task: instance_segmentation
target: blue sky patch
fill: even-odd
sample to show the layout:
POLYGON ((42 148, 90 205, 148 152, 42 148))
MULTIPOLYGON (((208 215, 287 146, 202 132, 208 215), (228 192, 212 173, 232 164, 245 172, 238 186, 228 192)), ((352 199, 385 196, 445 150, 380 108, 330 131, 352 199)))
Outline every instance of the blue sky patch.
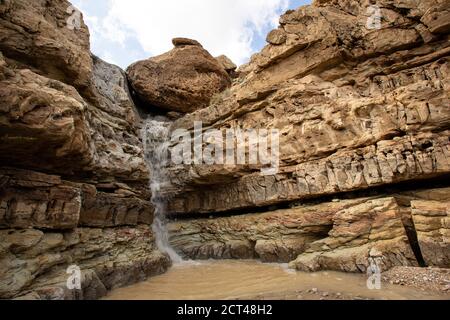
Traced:
POLYGON ((288 9, 294 9, 302 5, 309 4, 310 0, 154 0, 150 1, 132 0, 72 0, 73 4, 83 12, 85 21, 89 26, 91 34, 91 51, 106 61, 125 68, 133 62, 164 53, 172 48, 171 39, 178 36, 189 37, 200 41, 206 49, 214 55, 226 54, 238 65, 247 62, 250 56, 264 47, 267 33, 278 25, 278 17, 288 9))

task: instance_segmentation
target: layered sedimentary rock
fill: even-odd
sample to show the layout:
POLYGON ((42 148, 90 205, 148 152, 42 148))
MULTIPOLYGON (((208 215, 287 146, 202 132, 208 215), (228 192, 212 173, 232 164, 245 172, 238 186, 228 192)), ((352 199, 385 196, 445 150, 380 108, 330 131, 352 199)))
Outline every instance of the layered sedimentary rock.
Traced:
POLYGON ((0 227, 9 228, 26 228, 30 227, 46 229, 62 230, 75 228, 79 225, 87 227, 111 227, 125 225, 152 224, 153 209, 148 200, 124 186, 114 191, 114 185, 110 186, 111 192, 107 191, 106 186, 75 182, 64 180, 59 176, 40 173, 31 171, 8 168, 1 168, 0 173, 0 178, 2 189, 0 196, 0 227))
POLYGON ((400 265, 407 266, 415 266, 417 262, 409 243, 405 229, 402 223, 401 212, 394 198, 384 198, 373 200, 339 212, 333 218, 333 228, 327 237, 314 243, 290 265, 302 271, 339 270, 350 272, 367 271, 370 262, 369 258, 379 258, 381 270, 387 270, 394 266, 400 265))
POLYGON ((60 165, 61 170, 69 171, 74 164, 78 170, 90 161, 88 126, 85 115, 86 104, 78 93, 75 88, 55 80, 41 76, 28 69, 15 70, 13 66, 5 61, 3 57, 1 61, 2 69, 2 81, 0 98, 1 102, 1 155, 2 163, 7 164, 23 165, 25 167, 47 169, 60 165), (76 157, 80 159, 76 162, 70 160, 76 157))
POLYGON ((424 260, 428 265, 445 268, 450 266, 450 203, 447 196, 447 201, 415 201, 411 202, 411 206, 413 219, 418 236, 418 241, 424 260))
MULTIPOLYGON (((169 224, 170 240, 176 250, 191 259, 228 258, 257 258, 267 262, 290 262, 290 267, 305 271, 330 270, 365 272, 374 261, 383 271, 396 266, 449 266, 449 186, 450 160, 449 1, 378 1, 382 25, 369 14, 367 1, 315 1, 313 5, 289 11, 280 18, 280 27, 268 34, 268 45, 235 73, 233 63, 222 57, 216 61, 195 39, 175 38, 173 51, 132 65, 126 72, 91 55, 89 51, 89 33, 81 18, 66 0, 24 2, 19 0, 0 2, 0 253, 0 298, 70 299, 97 298, 113 288, 134 282, 164 271, 170 264, 169 258, 157 250, 152 230, 153 212, 148 184, 151 174, 145 162, 140 132, 142 120, 131 97, 147 112, 166 110, 173 121, 171 131, 183 129, 192 134, 197 120, 202 122, 203 132, 213 128, 225 133, 228 128, 279 130, 279 159, 275 172, 260 174, 268 163, 249 163, 250 150, 246 150, 246 164, 174 164, 167 168, 167 181, 158 181, 163 189, 157 200, 168 195, 167 207, 170 217, 179 219, 169 224), (82 269, 82 290, 69 290, 66 284, 70 265, 82 269)), ((212 142, 205 138, 203 147, 212 142)))
POLYGON ((237 68, 238 68, 234 62, 231 59, 224 55, 220 55, 222 56, 216 57, 216 59, 223 68, 230 76, 230 77, 235 78, 237 74, 236 73, 237 68))
POLYGON ((380 269, 387 270, 394 266, 418 266, 422 259, 422 252, 426 265, 448 267, 448 237, 445 233, 446 205, 443 201, 450 197, 450 188, 394 192, 391 197, 375 196, 327 200, 321 203, 309 203, 299 204, 288 209, 210 219, 191 219, 173 222, 169 226, 171 245, 186 257, 193 259, 226 258, 242 259, 257 258, 267 262, 291 262, 290 267, 305 271, 332 270, 350 272, 366 272, 372 259, 378 259, 380 269), (437 223, 422 222, 422 226, 418 223, 418 219, 424 219, 427 213, 422 212, 422 216, 418 218, 418 205, 438 202, 440 206, 423 205, 428 212, 428 219, 434 219, 437 223), (415 228, 411 228, 411 222, 414 217, 415 228), (427 240, 425 232, 430 233, 427 240), (414 241, 418 235, 419 242, 414 241), (439 238, 434 234, 439 232, 439 238))
POLYGON ((42 299, 96 299, 105 295, 109 290, 122 286, 144 280, 150 276, 159 274, 165 271, 170 263, 167 257, 160 253, 155 247, 151 229, 148 225, 136 227, 123 227, 112 229, 101 229, 79 228, 64 232, 44 232, 36 229, 14 230, 0 230, 1 247, 0 260, 1 269, 0 294, 1 298, 19 298, 25 295, 29 298, 42 299), (70 290, 67 286, 68 277, 67 266, 78 266, 82 271, 81 290, 70 290))
POLYGON ((230 77, 222 65, 215 59, 195 40, 177 38, 173 40, 175 47, 172 51, 159 56, 135 63, 128 68, 127 72, 131 85, 140 99, 149 106, 150 111, 152 106, 183 113, 190 112, 207 107, 213 97, 226 89, 231 83, 230 77))
POLYGON ((291 244, 279 245, 284 236, 282 232, 270 240, 274 259, 257 253, 255 242, 268 240, 265 231, 254 231, 266 219, 265 215, 214 219, 215 214, 224 212, 230 215, 254 211, 256 207, 264 208, 299 201, 327 202, 328 197, 363 190, 377 190, 378 198, 331 215, 331 231, 328 236, 309 243, 291 266, 303 270, 335 269, 349 271, 365 271, 370 258, 382 257, 384 269, 399 265, 429 264, 448 267, 448 243, 446 202, 426 201, 394 197, 398 183, 407 183, 410 189, 433 188, 438 181, 445 181, 450 171, 450 123, 449 30, 448 13, 449 1, 381 1, 377 3, 382 18, 380 28, 374 24, 365 1, 317 1, 312 5, 289 11, 280 18, 280 27, 267 36, 269 44, 246 65, 239 69, 240 77, 231 88, 209 107, 184 116, 173 123, 173 130, 186 129, 193 135, 195 121, 202 121, 204 131, 214 128, 224 132, 229 128, 254 129, 278 129, 280 133, 280 166, 276 175, 260 175, 261 165, 177 165, 170 168, 171 182, 181 191, 170 194, 169 210, 173 216, 189 218, 173 229, 173 244, 187 256, 216 257, 222 251, 228 256, 258 256, 263 259, 286 261, 286 252, 297 255, 291 244), (191 215, 208 216, 213 219, 196 221, 190 219, 191 215), (190 233, 195 241, 186 244, 190 233), (231 239, 235 247, 225 244, 231 239))
POLYGON ((29 1, 23 0, 5 0, 0 3, 0 50, 4 55, 13 60, 18 64, 53 79, 61 81, 81 89, 85 89, 90 85, 92 73, 92 62, 89 49, 89 31, 81 16, 67 0, 55 0, 50 2, 46 0, 29 1))
MULTIPOLYGON (((282 167, 277 175, 271 176, 262 176, 259 172, 246 175, 233 182, 221 185, 212 185, 211 187, 198 189, 189 193, 180 195, 170 201, 170 209, 175 213, 209 213, 219 211, 227 211, 236 209, 271 205, 284 202, 335 194, 341 192, 352 191, 420 178, 432 178, 449 172, 449 144, 448 131, 438 134, 429 133, 413 137, 400 137, 391 141, 381 141, 375 145, 353 150, 342 150, 325 158, 305 162, 296 166, 282 167)), ((222 180, 225 171, 215 171, 208 168, 202 168, 193 172, 189 172, 192 178, 205 184, 214 182, 214 173, 222 180), (208 180, 201 176, 204 171, 208 176, 208 180)), ((177 175, 176 180, 184 179, 184 175, 177 175)))
POLYGON ((132 181, 136 180, 142 182, 148 178, 148 171, 143 157, 142 144, 139 139, 139 123, 127 90, 125 77, 119 68, 105 63, 95 58, 95 72, 92 79, 93 85, 91 91, 95 94, 87 99, 82 98, 74 87, 67 85, 56 80, 41 76, 28 69, 17 69, 6 57, 0 56, 1 82, 0 96, 1 108, 1 152, 0 159, 2 163, 42 170, 49 170, 67 175, 83 172, 95 172, 95 175, 116 177, 132 181))
POLYGON ((163 272, 170 264, 169 258, 157 250, 150 226, 154 220, 148 185, 150 173, 145 162, 140 134, 142 121, 130 96, 125 72, 92 56, 89 50, 89 33, 82 19, 67 0, 49 1, 4 1, 0 5, 0 164, 0 298, 14 298, 25 295, 36 298, 90 299, 100 297, 113 288, 142 280, 148 276, 163 272), (66 288, 67 270, 73 264, 81 269, 83 279, 82 290, 77 293, 66 288))
POLYGON ((67 181, 62 181, 59 176, 52 176, 36 172, 13 169, 6 169, 4 168, 0 170, 0 178, 2 189, 0 197, 1 201, 0 210, 0 227, 5 228, 20 228, 24 229, 32 227, 63 230, 76 228, 80 219, 80 213, 82 205, 82 199, 81 188, 67 181))
POLYGON ((260 177, 253 173, 258 166, 190 166, 172 167, 173 182, 185 190, 196 189, 191 193, 179 193, 171 203, 173 212, 223 211, 251 206, 260 206, 301 198, 439 176, 448 173, 449 121, 449 74, 448 69, 449 39, 447 33, 436 32, 419 21, 438 5, 434 2, 421 3, 419 7, 393 2, 380 9, 385 20, 380 30, 366 30, 365 5, 322 1, 310 6, 305 6, 282 16, 279 31, 285 33, 291 39, 282 45, 269 45, 253 58, 250 64, 241 69, 247 73, 218 104, 195 112, 175 121, 173 129, 193 129, 194 121, 203 121, 203 127, 223 129, 229 127, 280 129, 280 170, 278 176, 260 177), (218 178, 230 181, 227 186, 212 186, 206 190, 195 186, 208 184, 214 185, 218 178), (428 42, 420 35, 426 31, 433 36, 428 42))
POLYGON ((174 248, 185 256, 192 259, 227 258, 245 259, 258 258, 267 262, 288 262, 294 259, 307 248, 309 243, 316 241, 327 235, 333 223, 332 218, 336 212, 353 205, 355 201, 346 201, 337 203, 327 203, 303 207, 297 207, 290 209, 282 209, 277 211, 264 213, 254 213, 214 219, 192 219, 169 223, 170 241, 174 248))
POLYGON ((289 262, 305 251, 312 242, 319 240, 327 235, 333 224, 333 216, 339 211, 367 200, 363 199, 355 201, 351 200, 339 202, 333 202, 307 206, 295 207, 291 209, 281 209, 273 212, 248 214, 214 219, 202 219, 174 222, 169 225, 169 230, 171 234, 171 244, 180 252, 191 259, 207 259, 211 257, 218 258, 222 257, 231 258, 259 258, 266 262, 289 262))

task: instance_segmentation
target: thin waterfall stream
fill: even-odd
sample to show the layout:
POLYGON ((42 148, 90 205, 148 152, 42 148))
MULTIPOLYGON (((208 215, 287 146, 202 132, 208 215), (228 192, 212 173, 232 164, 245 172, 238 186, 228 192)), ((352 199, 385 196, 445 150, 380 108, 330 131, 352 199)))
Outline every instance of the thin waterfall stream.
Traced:
POLYGON ((169 158, 168 149, 170 141, 169 135, 170 133, 170 123, 160 116, 155 118, 149 118, 146 120, 142 130, 142 138, 144 146, 145 158, 148 165, 151 171, 150 188, 152 195, 151 201, 155 210, 152 228, 156 238, 156 242, 158 249, 169 255, 174 264, 181 263, 183 260, 170 245, 168 231, 166 227, 167 218, 166 217, 166 208, 167 198, 160 192, 171 185, 167 175, 167 169, 169 158))

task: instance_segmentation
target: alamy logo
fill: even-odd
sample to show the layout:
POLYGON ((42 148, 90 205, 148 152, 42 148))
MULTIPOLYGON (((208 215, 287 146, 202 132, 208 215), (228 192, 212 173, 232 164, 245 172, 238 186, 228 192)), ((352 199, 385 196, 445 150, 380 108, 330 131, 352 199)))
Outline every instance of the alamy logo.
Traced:
POLYGON ((372 30, 378 30, 382 28, 381 21, 382 23, 382 16, 380 7, 376 5, 372 5, 367 8, 367 15, 369 16, 367 20, 366 27, 367 29, 372 30))
POLYGON ((370 257, 369 260, 369 266, 367 270, 367 274, 368 278, 367 283, 367 288, 370 290, 381 290, 381 282, 382 278, 381 273, 381 257, 378 257, 374 258, 370 257))
POLYGON ((80 29, 81 29, 82 14, 81 13, 78 9, 73 6, 69 6, 66 11, 70 16, 68 17, 66 21, 67 25, 67 28, 71 30, 80 29))
POLYGON ((278 173, 279 169, 279 155, 280 133, 278 129, 249 129, 233 128, 224 130, 210 129, 204 132, 202 122, 195 122, 193 135, 187 130, 183 129, 179 129, 173 132, 171 139, 172 146, 170 152, 172 163, 176 165, 225 165, 229 166, 242 165, 256 166, 261 168, 261 175, 274 175, 278 173))
POLYGON ((70 275, 69 276, 67 280, 66 285, 69 290, 81 290, 81 278, 82 276, 80 267, 76 266, 77 265, 72 265, 71 267, 70 265, 66 271, 66 273, 70 275))

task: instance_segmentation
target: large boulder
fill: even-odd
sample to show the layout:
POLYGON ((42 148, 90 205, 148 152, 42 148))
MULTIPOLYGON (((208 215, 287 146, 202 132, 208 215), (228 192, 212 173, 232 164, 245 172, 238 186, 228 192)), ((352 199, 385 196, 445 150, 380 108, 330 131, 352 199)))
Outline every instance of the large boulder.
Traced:
MULTIPOLYGON (((172 183, 169 191, 174 193, 167 206, 170 216, 183 219, 170 225, 171 244, 188 258, 239 258, 258 257, 263 260, 285 262, 295 257, 289 266, 302 271, 330 270, 364 272, 374 261, 383 271, 396 266, 426 265, 440 267, 449 267, 449 198, 433 195, 432 187, 449 186, 447 177, 450 171, 449 126, 450 121, 449 96, 450 70, 448 22, 445 1, 381 1, 382 29, 367 28, 367 5, 361 1, 319 0, 314 5, 301 7, 282 16, 279 28, 269 34, 267 46, 239 70, 240 77, 218 103, 182 117, 174 122, 172 130, 184 129, 194 131, 194 121, 202 121, 205 133, 213 128, 223 132, 231 128, 279 129, 279 168, 275 175, 262 176, 259 171, 264 164, 209 165, 205 163, 170 167, 168 177, 172 183), (322 221, 318 217, 332 200, 340 204, 350 198, 358 202, 333 211, 322 221), (265 211, 299 204, 303 209, 286 209, 279 214, 265 211), (305 229, 318 224, 324 228, 312 231, 305 229), (266 213, 254 215, 256 206, 266 213), (360 197, 369 195, 375 197, 366 201, 360 197)), ((242 143, 242 139, 234 137, 234 144, 242 143)))
POLYGON ((195 40, 177 38, 173 40, 175 48, 169 52, 162 55, 138 62, 130 66, 127 71, 131 85, 140 99, 146 104, 173 111, 188 113, 207 107, 212 97, 226 89, 231 83, 229 75, 219 63, 195 40))

